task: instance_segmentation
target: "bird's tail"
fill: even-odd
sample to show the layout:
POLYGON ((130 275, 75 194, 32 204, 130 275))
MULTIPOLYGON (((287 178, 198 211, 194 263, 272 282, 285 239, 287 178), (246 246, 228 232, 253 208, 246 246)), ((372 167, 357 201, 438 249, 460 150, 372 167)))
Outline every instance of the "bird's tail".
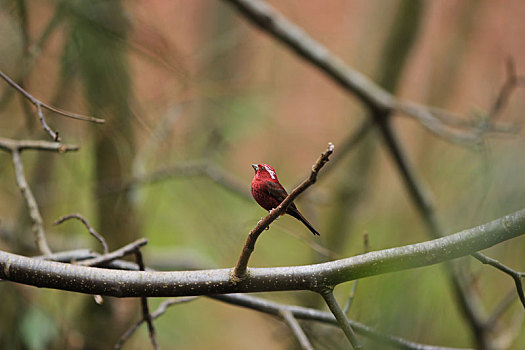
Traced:
POLYGON ((288 214, 294 217, 300 221, 315 235, 320 236, 320 234, 309 222, 296 208, 290 207, 289 207, 287 211, 288 214))

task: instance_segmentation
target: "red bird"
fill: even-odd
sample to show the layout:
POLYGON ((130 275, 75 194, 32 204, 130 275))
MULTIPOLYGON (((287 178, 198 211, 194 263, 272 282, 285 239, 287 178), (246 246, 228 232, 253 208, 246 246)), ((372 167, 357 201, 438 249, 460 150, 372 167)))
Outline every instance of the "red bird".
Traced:
MULTIPOLYGON (((269 211, 277 207, 288 195, 286 191, 280 183, 273 167, 266 164, 252 164, 255 174, 251 186, 251 192, 253 197, 260 206, 269 211)), ((287 208, 286 213, 301 221, 314 235, 320 235, 319 233, 307 220, 299 211, 293 202, 287 208)))

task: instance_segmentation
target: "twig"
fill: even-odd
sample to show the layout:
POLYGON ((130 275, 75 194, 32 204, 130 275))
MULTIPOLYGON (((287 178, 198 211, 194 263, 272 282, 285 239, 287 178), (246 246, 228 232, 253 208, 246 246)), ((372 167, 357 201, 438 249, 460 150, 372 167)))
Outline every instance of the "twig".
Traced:
POLYGON ((524 274, 514 270, 503 264, 497 260, 489 257, 481 253, 477 252, 472 254, 472 256, 484 264, 490 265, 507 274, 513 278, 519 298, 524 308, 525 308, 525 296, 523 286, 521 279, 524 274))
POLYGON ((50 255, 45 255, 35 256, 32 258, 38 259, 42 259, 52 261, 68 263, 78 260, 83 260, 94 257, 94 253, 89 249, 76 249, 74 250, 64 251, 60 252, 56 252, 50 255))
MULTIPOLYGON (((167 300, 160 304, 156 311, 151 314, 151 319, 154 320, 156 319, 166 312, 167 308, 173 305, 189 302, 195 300, 200 297, 196 296, 190 297, 171 298, 167 300)), ((114 349, 117 350, 121 348, 124 344, 145 320, 141 319, 134 325, 124 333, 114 346, 114 349)))
POLYGON ((347 315, 351 307, 356 293, 358 282, 360 280, 356 280, 352 281, 352 287, 349 294, 347 301, 343 309, 344 313, 347 315))
POLYGON ((82 222, 92 236, 100 242, 103 248, 103 253, 108 255, 109 251, 108 246, 105 240, 102 235, 95 231, 94 229, 82 215, 78 213, 75 213, 67 215, 61 217, 54 222, 54 226, 62 223, 67 220, 75 218, 82 222))
POLYGON ((60 153, 64 153, 70 151, 76 151, 80 148, 76 145, 57 143, 59 142, 54 142, 34 140, 16 140, 0 137, 0 149, 11 152, 15 150, 19 151, 30 150, 35 150, 52 151, 60 153))
POLYGON ((17 184, 26 202, 29 209, 29 214, 33 223, 33 232, 35 236, 35 241, 40 251, 45 255, 51 254, 52 252, 48 245, 45 233, 42 217, 35 198, 30 189, 25 178, 23 166, 20 153, 17 149, 11 151, 11 153, 17 184))
MULTIPOLYGON (((104 119, 97 118, 80 114, 72 113, 52 106, 42 102, 34 97, 21 87, 4 73, 0 70, 0 77, 4 79, 7 83, 18 91, 32 103, 39 110, 43 108, 56 113, 63 116, 79 120, 87 121, 101 124, 102 123, 106 123, 104 119)), ((40 117, 41 112, 40 110, 39 117, 40 117)))
POLYGON ((298 341, 300 345, 303 350, 314 350, 311 344, 303 330, 294 316, 291 311, 284 309, 279 312, 281 316, 285 322, 289 327, 298 341))
POLYGON ((44 141, 22 140, 16 140, 0 137, 0 149, 11 153, 17 184, 29 208, 29 214, 33 224, 32 230, 35 236, 35 241, 42 254, 49 255, 52 253, 48 245, 45 234, 43 220, 39 210, 38 205, 24 175, 24 170, 21 158, 21 152, 24 150, 38 150, 53 151, 61 153, 78 150, 78 146, 44 141))
MULTIPOLYGON (((343 309, 344 313, 347 315, 352 305, 356 292, 359 280, 355 279, 352 283, 352 287, 346 303, 343 309)), ((364 249, 364 253, 368 253, 370 250, 370 246, 368 233, 364 233, 363 238, 364 249)))
MULTIPOLYGON (((143 320, 146 321, 151 342, 155 350, 159 349, 159 347, 156 338, 155 329, 152 321, 152 317, 149 311, 147 297, 140 297, 141 301, 143 320)), ((145 271, 145 267, 142 255, 140 248, 137 247, 135 250, 136 261, 139 266, 140 271, 145 271)))
POLYGON ((354 332, 346 315, 340 307, 337 302, 333 294, 333 289, 326 289, 320 292, 321 295, 324 299, 327 305, 337 320, 341 328, 345 334, 350 343, 354 349, 363 349, 363 348, 354 332))
MULTIPOLYGON (((38 259, 68 263, 76 263, 90 259, 102 256, 104 256, 89 249, 76 249, 78 250, 73 250, 54 253, 48 256, 42 255, 32 257, 38 259)), ((102 267, 111 269, 120 270, 139 271, 139 266, 135 263, 130 261, 124 260, 113 260, 98 265, 98 267, 102 267)), ((146 268, 146 271, 154 271, 150 268, 146 268)))
MULTIPOLYGON (((141 238, 120 248, 110 253, 98 256, 98 257, 86 260, 80 261, 75 264, 85 266, 98 266, 103 265, 111 261, 118 259, 135 252, 135 250, 147 244, 147 239, 141 238)), ((99 292, 94 294, 100 294, 99 292)))
POLYGON ((59 132, 57 130, 56 132, 50 128, 46 121, 45 117, 43 113, 41 104, 39 102, 36 106, 37 110, 37 114, 44 130, 48 133, 55 142, 60 142, 61 140, 59 136, 59 132))
POLYGON ((260 234, 278 217, 285 212, 287 208, 295 199, 299 195, 316 182, 318 173, 323 166, 328 162, 330 156, 334 150, 334 145, 329 143, 326 151, 321 155, 313 166, 310 176, 306 179, 287 196, 276 208, 272 209, 268 215, 263 219, 259 221, 257 225, 253 228, 249 234, 242 251, 236 266, 233 271, 232 276, 233 281, 237 282, 241 280, 245 277, 249 259, 254 249, 256 241, 260 234))

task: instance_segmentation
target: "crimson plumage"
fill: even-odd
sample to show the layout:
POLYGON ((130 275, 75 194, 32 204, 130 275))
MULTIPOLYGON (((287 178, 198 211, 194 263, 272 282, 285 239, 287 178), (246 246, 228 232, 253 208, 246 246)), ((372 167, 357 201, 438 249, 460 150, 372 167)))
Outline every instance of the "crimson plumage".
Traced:
MULTIPOLYGON (((288 195, 286 191, 279 181, 274 168, 267 164, 252 164, 255 174, 251 186, 251 192, 253 197, 260 206, 269 211, 272 209, 277 207, 288 195)), ((301 221, 314 235, 320 235, 318 232, 299 211, 293 202, 287 208, 286 213, 301 221)))

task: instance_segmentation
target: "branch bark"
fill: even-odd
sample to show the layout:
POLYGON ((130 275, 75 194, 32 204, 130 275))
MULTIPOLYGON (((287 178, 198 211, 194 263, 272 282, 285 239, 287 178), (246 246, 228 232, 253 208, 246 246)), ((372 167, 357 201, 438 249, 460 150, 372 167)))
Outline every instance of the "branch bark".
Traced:
POLYGON ((139 271, 120 271, 74 265, 35 259, 0 251, 0 278, 24 284, 90 294, 96 294, 119 297, 159 297, 220 294, 228 293, 296 290, 310 290, 319 292, 325 288, 356 279, 397 271, 432 265, 471 254, 512 238, 525 234, 525 208, 514 213, 477 227, 441 238, 416 244, 382 250, 344 259, 314 265, 268 268, 252 268, 246 278, 236 283, 231 280, 230 275, 231 269, 161 272, 139 271))

